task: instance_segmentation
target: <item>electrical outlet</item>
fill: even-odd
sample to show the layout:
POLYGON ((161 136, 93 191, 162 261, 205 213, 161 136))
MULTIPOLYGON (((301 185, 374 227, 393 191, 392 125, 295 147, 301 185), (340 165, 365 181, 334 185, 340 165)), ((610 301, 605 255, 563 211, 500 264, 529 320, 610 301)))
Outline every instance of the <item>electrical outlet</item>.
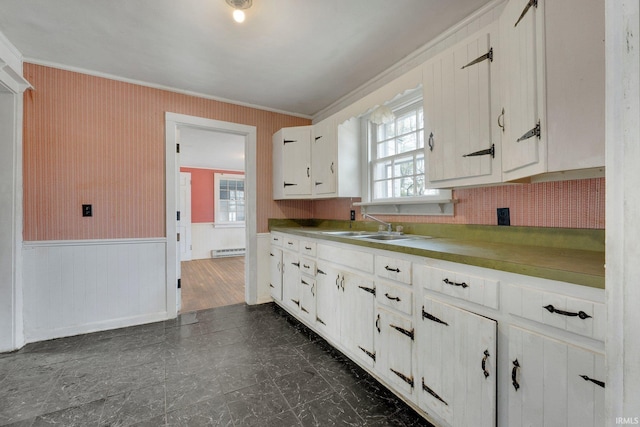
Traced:
POLYGON ((353 220, 351 221, 355 220, 355 210, 350 210, 350 220, 353 220))
POLYGON ((510 213, 509 208, 497 208, 497 224, 500 225, 506 226, 510 226, 510 213))
POLYGON ((83 204, 82 207, 82 216, 85 217, 92 217, 92 205, 90 204, 83 204))

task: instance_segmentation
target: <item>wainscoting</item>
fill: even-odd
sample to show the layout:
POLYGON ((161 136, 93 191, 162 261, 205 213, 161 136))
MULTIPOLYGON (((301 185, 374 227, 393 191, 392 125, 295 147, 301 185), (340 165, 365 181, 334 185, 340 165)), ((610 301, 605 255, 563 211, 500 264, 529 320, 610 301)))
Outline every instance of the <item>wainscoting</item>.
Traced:
POLYGON ((24 270, 24 330, 26 342, 31 342, 167 319, 166 238, 153 239, 100 240, 25 242, 23 248, 24 270))
POLYGON ((230 227, 214 227, 213 223, 192 223, 192 259, 204 259, 212 257, 211 250, 244 248, 246 247, 245 228, 230 227))

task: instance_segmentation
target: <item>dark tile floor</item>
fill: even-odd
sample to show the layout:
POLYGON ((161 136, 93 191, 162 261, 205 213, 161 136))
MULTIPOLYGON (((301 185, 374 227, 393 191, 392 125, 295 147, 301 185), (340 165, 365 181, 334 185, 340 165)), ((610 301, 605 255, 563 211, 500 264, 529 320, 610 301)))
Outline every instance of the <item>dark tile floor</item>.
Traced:
POLYGON ((16 353, 0 354, 0 425, 25 426, 227 426, 431 426, 361 369, 275 305, 248 306, 241 304, 181 315, 175 320, 31 344, 16 353))

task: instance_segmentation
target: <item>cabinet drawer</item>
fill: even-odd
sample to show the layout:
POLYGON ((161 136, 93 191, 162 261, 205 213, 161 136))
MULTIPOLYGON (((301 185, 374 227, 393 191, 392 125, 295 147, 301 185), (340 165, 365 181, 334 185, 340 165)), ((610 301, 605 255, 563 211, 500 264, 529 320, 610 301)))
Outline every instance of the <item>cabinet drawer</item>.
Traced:
POLYGON ((409 289, 404 288, 385 282, 376 282, 376 298, 378 303, 397 310, 408 315, 412 315, 413 299, 413 292, 409 289))
POLYGON ((595 302, 515 285, 509 285, 507 289, 508 313, 594 339, 604 341, 606 323, 604 303, 595 302))
POLYGON ((272 232, 271 237, 271 245, 273 246, 282 247, 284 239, 284 236, 283 236, 279 234, 273 234, 272 232))
POLYGON ((283 237, 283 247, 290 250, 297 251, 298 251, 299 247, 299 240, 288 236, 283 237))
POLYGON ((302 258, 300 262, 300 271, 305 274, 312 276, 316 276, 316 262, 317 261, 306 258, 302 258))
POLYGON ((496 280, 434 268, 431 273, 426 275, 426 279, 422 285, 427 289, 492 308, 497 309, 499 304, 498 293, 499 295, 499 282, 496 280))
POLYGON ((316 242, 308 241, 300 241, 300 253, 306 255, 312 256, 316 257, 316 242))
POLYGON ((374 258, 373 254, 355 250, 351 247, 329 246, 331 245, 317 244, 317 250, 318 258, 326 260, 336 264, 343 265, 355 269, 370 273, 373 273, 374 258))
POLYGON ((407 284, 411 284, 411 263, 410 261, 394 258, 383 256, 376 256, 375 263, 375 268, 376 274, 380 277, 392 279, 407 284))

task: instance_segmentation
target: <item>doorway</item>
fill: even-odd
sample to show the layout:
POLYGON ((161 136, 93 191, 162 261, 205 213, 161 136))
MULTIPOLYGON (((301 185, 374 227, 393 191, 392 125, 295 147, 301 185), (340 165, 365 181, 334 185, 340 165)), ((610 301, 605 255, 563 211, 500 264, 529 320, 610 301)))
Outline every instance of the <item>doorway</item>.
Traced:
MULTIPOLYGON (((166 113, 166 168, 167 236, 177 236, 180 224, 176 217, 180 196, 179 175, 183 150, 182 135, 194 130, 225 134, 229 136, 240 137, 244 150, 244 157, 241 163, 244 174, 244 189, 245 193, 244 208, 245 223, 242 233, 244 237, 245 255, 242 267, 235 266, 244 271, 244 302, 254 305, 257 301, 257 274, 256 197, 256 127, 172 113, 166 113)), ((181 250, 179 236, 174 245, 168 238, 167 249, 167 312, 169 317, 175 317, 181 310, 182 285, 181 262, 180 256, 181 250), (178 284, 177 288, 171 284, 178 284)), ((201 234, 191 230, 192 239, 199 238, 201 234)), ((193 258, 197 256, 192 250, 193 258)))
POLYGON ((179 155, 180 171, 179 212, 178 228, 180 235, 181 284, 182 297, 181 313, 212 308, 244 302, 245 215, 245 136, 191 126, 179 126, 180 151, 179 155))

